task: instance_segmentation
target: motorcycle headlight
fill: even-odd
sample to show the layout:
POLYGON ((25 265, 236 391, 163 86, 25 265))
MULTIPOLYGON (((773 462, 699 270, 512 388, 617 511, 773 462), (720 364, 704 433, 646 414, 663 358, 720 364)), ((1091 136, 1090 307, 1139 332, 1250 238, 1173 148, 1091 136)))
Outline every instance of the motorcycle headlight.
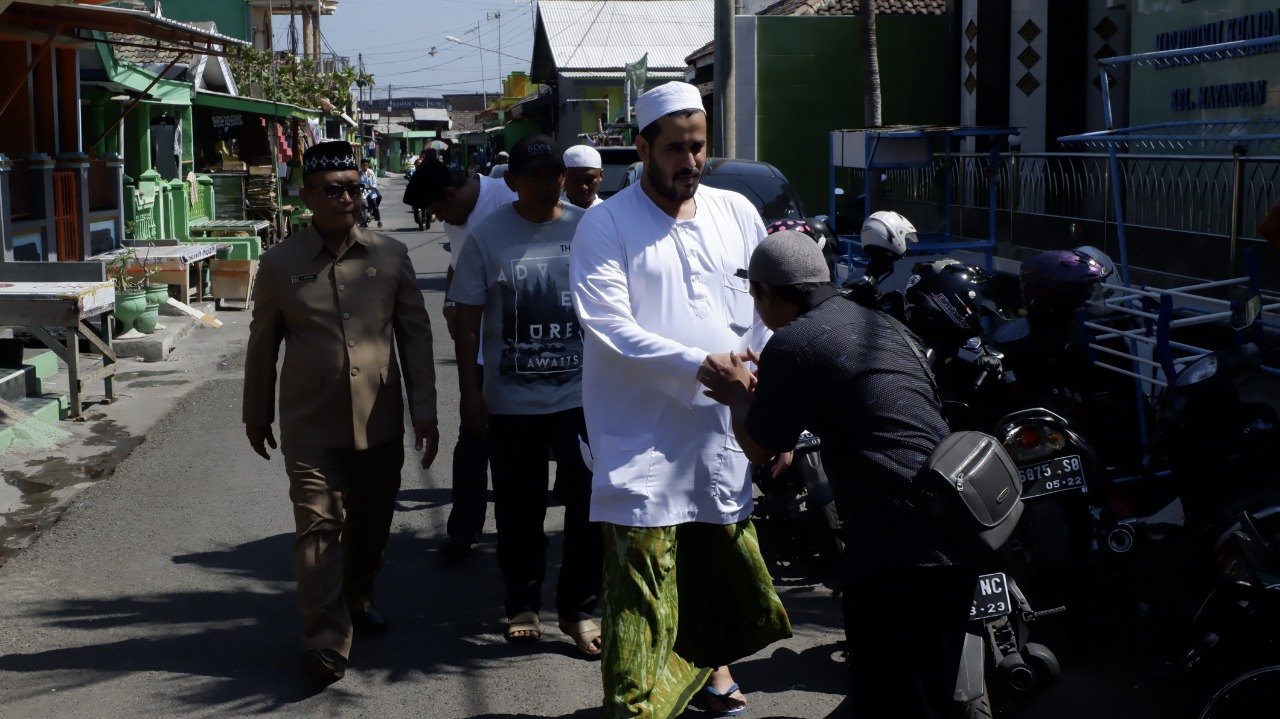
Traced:
POLYGON ((1198 383, 1213 377, 1217 372, 1219 363, 1216 355, 1211 354, 1203 357, 1184 369, 1175 379, 1174 386, 1183 387, 1198 383))
POLYGON ((1060 431, 1043 425, 1019 425, 1010 429, 1004 437, 1002 443, 1005 449, 1016 464, 1021 465, 1056 455, 1065 447, 1066 439, 1060 431))

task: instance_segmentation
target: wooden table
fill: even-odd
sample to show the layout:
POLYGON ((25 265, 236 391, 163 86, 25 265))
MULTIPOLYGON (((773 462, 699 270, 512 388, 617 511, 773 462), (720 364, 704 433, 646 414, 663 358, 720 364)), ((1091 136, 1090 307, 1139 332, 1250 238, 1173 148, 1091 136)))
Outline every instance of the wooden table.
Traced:
POLYGON ((115 295, 113 283, 104 281, 68 282, 0 282, 0 326, 26 327, 67 365, 70 402, 69 418, 82 420, 81 397, 84 385, 99 380, 103 380, 107 403, 115 400, 113 381, 117 361, 111 342, 115 295), (102 356, 103 366, 81 375, 78 341, 81 336, 102 356), (52 326, 65 328, 64 340, 60 340, 45 328, 52 326), (87 322, 98 318, 100 328, 96 330, 87 322))
POLYGON ((192 293, 189 283, 189 269, 194 265, 197 269, 197 285, 195 293, 199 301, 207 300, 203 278, 204 262, 215 256, 220 244, 216 242, 170 244, 119 249, 93 256, 89 259, 107 263, 114 258, 131 251, 135 254, 136 260, 126 269, 127 273, 135 275, 140 279, 143 273, 142 265, 156 266, 149 282, 159 284, 180 285, 184 291, 183 302, 189 301, 192 293))

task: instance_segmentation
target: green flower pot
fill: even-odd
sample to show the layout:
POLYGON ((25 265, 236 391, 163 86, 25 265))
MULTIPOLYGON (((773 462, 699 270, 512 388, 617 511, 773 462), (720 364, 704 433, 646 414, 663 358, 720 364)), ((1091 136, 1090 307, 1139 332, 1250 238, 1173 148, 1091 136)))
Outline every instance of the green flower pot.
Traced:
POLYGON ((117 323, 117 334, 123 334, 132 329, 138 317, 148 310, 145 294, 142 290, 117 292, 115 298, 115 309, 114 313, 117 323))
POLYGON ((169 297, 169 286, 165 284, 158 284, 156 285, 149 285, 144 288, 146 298, 149 305, 154 304, 158 306, 165 306, 169 297))

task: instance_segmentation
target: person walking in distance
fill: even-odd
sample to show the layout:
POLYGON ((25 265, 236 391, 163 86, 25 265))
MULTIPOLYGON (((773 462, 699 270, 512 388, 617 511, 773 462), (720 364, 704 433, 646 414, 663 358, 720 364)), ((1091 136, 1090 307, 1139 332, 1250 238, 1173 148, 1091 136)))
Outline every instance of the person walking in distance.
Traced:
POLYGON ((596 149, 587 145, 575 145, 564 152, 564 160, 566 167, 566 176, 564 196, 569 202, 586 210, 605 201, 597 195, 603 178, 602 158, 596 149))
POLYGON ((345 142, 325 142, 309 148, 304 155, 301 197, 314 214, 310 225, 262 254, 246 354, 242 417, 250 446, 266 460, 277 446, 272 427, 278 378, 280 439, 296 526, 294 561, 303 626, 302 670, 314 678, 334 682, 345 674, 354 632, 382 633, 388 625, 374 604, 374 583, 383 561, 404 461, 404 407, 401 371, 422 468, 430 467, 438 448, 434 364, 430 323, 405 244, 355 226, 361 186, 351 146, 345 142), (277 377, 280 342, 285 342, 285 356, 277 377))
POLYGON ((572 245, 571 279, 574 302, 584 330, 583 401, 593 463, 591 519, 603 523, 605 591, 602 600, 602 669, 606 717, 674 717, 697 692, 708 710, 718 716, 741 714, 747 706, 726 665, 790 635, 790 623, 773 587, 751 523, 752 499, 748 461, 733 436, 728 409, 703 396, 696 377, 712 352, 741 352, 764 345, 768 332, 753 310, 746 280, 734 276, 766 233, 753 204, 737 193, 702 186, 698 181, 706 159, 706 116, 696 87, 673 81, 643 94, 635 105, 641 132, 635 143, 644 165, 643 178, 584 215, 572 245))
POLYGON ((497 209, 472 226, 448 294, 457 303, 455 335, 463 426, 503 450, 490 455, 498 538, 497 553, 506 588, 507 641, 537 641, 542 635, 538 614, 546 568, 547 539, 543 527, 547 507, 548 453, 553 451, 556 463, 554 494, 565 508, 563 557, 555 599, 560 628, 574 639, 580 652, 591 658, 599 654, 599 629, 592 617, 602 586, 601 529, 589 522, 590 475, 579 449, 579 437, 587 436, 581 406, 581 335, 567 291, 569 252, 582 210, 560 200, 566 170, 554 141, 545 135, 529 135, 513 145, 504 182, 518 193, 518 200, 497 209), (478 350, 483 317, 485 355, 483 391, 477 378, 482 366, 473 360, 478 350))
MULTIPOLYGON (((444 222, 444 231, 449 240, 451 256, 445 284, 446 297, 451 286, 457 261, 466 244, 470 227, 498 208, 515 200, 517 196, 504 182, 481 175, 467 178, 436 160, 424 160, 405 190, 405 204, 419 204, 428 214, 434 214, 444 222)), ((487 500, 488 472, 488 450, 485 440, 462 426, 454 449, 452 469, 452 505, 447 523, 447 537, 438 550, 446 561, 457 562, 469 556, 484 524, 487 500)), ((443 314, 450 337, 455 338, 456 304, 446 299, 443 314)), ((483 382, 483 374, 477 374, 476 381, 483 382)), ((484 362, 482 351, 478 359, 484 362)))
POLYGON ((378 189, 377 178, 368 160, 363 160, 360 176, 360 181, 362 185, 370 189, 368 200, 371 213, 379 228, 383 227, 380 212, 380 205, 382 200, 382 196, 378 189))

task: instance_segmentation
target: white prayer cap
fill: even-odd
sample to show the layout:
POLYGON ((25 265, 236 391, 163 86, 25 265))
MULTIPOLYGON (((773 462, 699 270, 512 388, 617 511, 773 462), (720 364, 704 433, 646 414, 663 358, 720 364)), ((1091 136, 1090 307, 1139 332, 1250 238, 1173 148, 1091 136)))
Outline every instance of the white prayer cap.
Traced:
POLYGON ((672 113, 687 110, 704 111, 701 95, 694 85, 678 81, 672 81, 647 91, 636 100, 635 109, 638 125, 641 131, 658 119, 672 113))
POLYGON ((563 157, 564 163, 567 168, 587 168, 602 169, 602 159, 600 154, 595 148, 585 145, 575 145, 565 151, 563 157))

